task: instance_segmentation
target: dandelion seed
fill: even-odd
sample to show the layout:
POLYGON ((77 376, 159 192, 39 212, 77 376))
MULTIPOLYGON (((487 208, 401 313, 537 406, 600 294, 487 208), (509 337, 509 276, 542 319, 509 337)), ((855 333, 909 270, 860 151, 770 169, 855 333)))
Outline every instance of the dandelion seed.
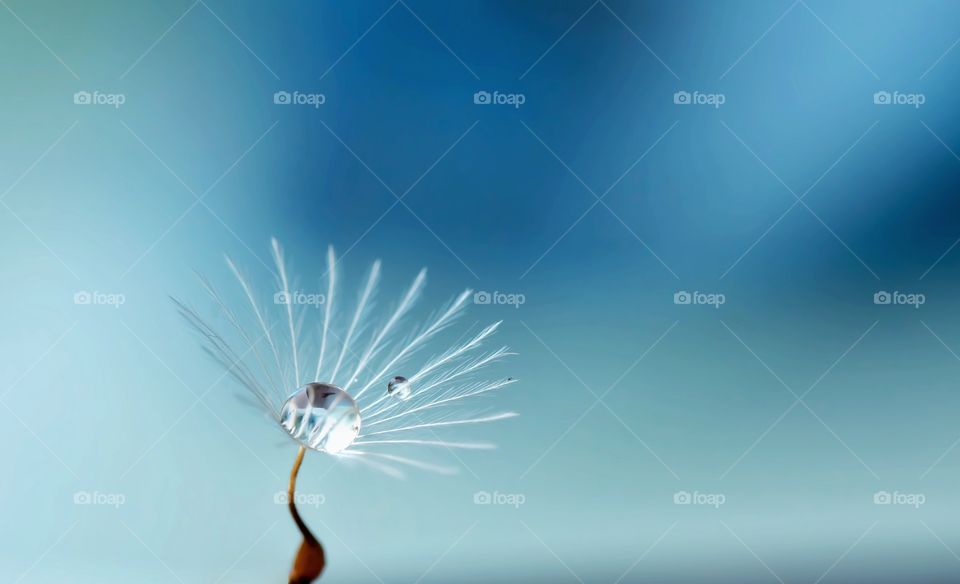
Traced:
POLYGON ((289 510, 304 537, 289 582, 310 583, 318 577, 325 563, 323 549, 297 513, 294 494, 296 479, 306 448, 360 463, 392 476, 402 476, 400 466, 448 474, 456 469, 405 455, 408 448, 489 449, 493 444, 448 440, 440 434, 465 426, 505 420, 518 414, 508 411, 462 411, 461 407, 515 383, 515 378, 484 379, 484 368, 513 354, 504 346, 486 352, 481 348, 495 334, 500 322, 489 325, 471 337, 444 350, 427 350, 463 313, 473 290, 466 290, 418 326, 409 319, 426 282, 426 269, 420 271, 400 298, 385 313, 377 309, 377 295, 382 263, 374 262, 352 308, 340 314, 336 257, 332 247, 328 248, 325 294, 299 291, 278 241, 271 239, 271 249, 278 273, 272 302, 264 302, 236 264, 227 257, 227 265, 239 283, 245 305, 234 309, 203 276, 201 285, 217 305, 228 326, 220 331, 181 301, 174 300, 180 312, 205 341, 205 349, 254 399, 258 407, 299 446, 288 489, 289 510), (409 377, 396 375, 397 370, 409 372, 409 377))

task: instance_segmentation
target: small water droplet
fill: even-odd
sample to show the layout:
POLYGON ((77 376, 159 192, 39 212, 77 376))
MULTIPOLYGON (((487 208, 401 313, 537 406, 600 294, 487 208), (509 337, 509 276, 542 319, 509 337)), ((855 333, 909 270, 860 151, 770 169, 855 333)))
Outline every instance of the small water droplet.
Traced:
POLYGON ((404 376, 394 376, 388 384, 388 394, 389 394, 403 401, 409 400, 412 395, 412 390, 410 382, 404 376))
POLYGON ((288 399, 281 410, 281 424, 294 439, 308 447, 322 452, 335 453, 341 452, 351 445, 359 433, 361 420, 358 406, 355 401, 348 393, 333 385, 321 383, 310 383, 299 390, 288 399))

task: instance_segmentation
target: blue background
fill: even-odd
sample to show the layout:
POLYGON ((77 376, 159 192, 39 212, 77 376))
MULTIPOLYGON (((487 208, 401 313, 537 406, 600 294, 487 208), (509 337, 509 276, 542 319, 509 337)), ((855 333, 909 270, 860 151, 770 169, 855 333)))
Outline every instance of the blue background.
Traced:
POLYGON ((505 319, 499 338, 521 354, 502 369, 522 382, 498 399, 523 417, 477 432, 500 443, 499 451, 462 454, 463 472, 453 478, 417 473, 402 482, 309 455, 300 480, 303 491, 323 495, 324 503, 303 512, 328 549, 330 582, 751 582, 956 581, 960 571, 957 502, 960 321, 958 315, 960 132, 957 115, 960 5, 935 1, 433 2, 85 2, 4 0, 0 9, 0 280, 0 519, 0 580, 22 582, 282 582, 299 537, 273 495, 282 488, 294 453, 259 417, 234 399, 235 389, 204 356, 167 297, 203 298, 192 270, 230 287, 222 254, 235 256, 262 289, 270 286, 268 238, 278 236, 303 280, 320 277, 327 243, 344 253, 345 280, 357 286, 371 260, 384 259, 385 283, 399 294, 420 265, 431 268, 425 305, 436 305, 465 288, 525 295, 523 306, 472 305, 464 325, 505 319), (325 94, 321 107, 273 104, 275 91, 325 94), (77 91, 124 94, 120 108, 72 103, 77 91), (724 294, 721 307, 674 304, 679 290, 724 294), (922 293, 922 307, 874 304, 877 291, 922 293), (521 507, 474 505, 477 491, 524 495, 521 507), (522 107, 473 103, 477 91, 524 94, 522 107), (724 94, 722 107, 673 103, 677 91, 724 94), (874 104, 877 91, 924 95, 922 107, 874 104), (120 307, 74 304, 78 291, 123 294, 120 307), (924 495, 922 507, 873 504, 879 491, 924 495), (673 504, 680 491, 724 495, 721 507, 673 504), (123 506, 76 505, 77 492, 123 495, 123 506))

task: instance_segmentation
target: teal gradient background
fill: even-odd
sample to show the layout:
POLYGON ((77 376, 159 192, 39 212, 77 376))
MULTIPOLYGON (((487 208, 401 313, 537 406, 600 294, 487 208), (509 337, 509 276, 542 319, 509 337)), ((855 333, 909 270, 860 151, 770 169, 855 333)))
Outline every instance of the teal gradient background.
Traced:
POLYGON ((960 4, 934 1, 437 2, 69 2, 0 1, 0 348, 0 582, 283 582, 299 538, 274 494, 283 488, 295 450, 236 396, 238 389, 206 358, 168 298, 188 298, 210 315, 194 270, 228 290, 233 284, 222 254, 234 256, 264 292, 270 289, 269 237, 278 236, 303 281, 320 277, 327 244, 345 254, 343 278, 352 290, 375 258, 383 259, 386 285, 397 295, 422 265, 431 271, 420 315, 466 288, 524 294, 523 306, 471 305, 462 327, 504 319, 499 340, 520 353, 498 372, 522 380, 497 403, 523 416, 467 434, 499 443, 498 451, 463 453, 454 478, 413 472, 404 482, 308 455, 299 484, 325 501, 303 512, 328 550, 327 582, 951 582, 960 574, 958 423, 960 218, 960 122, 957 117, 960 4), (274 105, 273 93, 284 90, 326 95, 320 108, 274 105), (679 90, 725 94, 721 108, 674 104, 679 90), (874 105, 880 90, 924 94, 922 107, 874 105), (522 107, 473 104, 480 90, 525 94, 522 107), (721 307, 674 304, 676 291, 724 293, 721 307), (72 103, 77 91, 124 94, 120 108, 72 103), (479 490, 524 495, 521 507, 474 505, 479 490), (876 305, 877 291, 923 293, 923 306, 876 305), (873 504, 879 491, 923 494, 922 507, 873 504), (74 304, 78 290, 124 295, 119 307, 74 304), (723 494, 720 508, 673 503, 680 491, 723 494), (73 503, 77 492, 123 494, 118 508, 73 503))

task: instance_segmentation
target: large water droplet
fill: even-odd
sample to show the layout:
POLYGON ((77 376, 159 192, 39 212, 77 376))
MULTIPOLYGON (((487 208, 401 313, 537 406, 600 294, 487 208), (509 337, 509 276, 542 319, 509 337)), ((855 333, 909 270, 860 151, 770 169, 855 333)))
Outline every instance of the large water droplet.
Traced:
POLYGON ((313 449, 330 453, 338 453, 350 446, 359 434, 361 420, 359 410, 355 401, 348 393, 333 385, 321 383, 310 383, 299 390, 288 399, 281 410, 281 424, 297 441, 313 449))
POLYGON ((410 382, 404 376, 394 376, 388 383, 388 394, 389 394, 403 401, 409 400, 412 395, 412 388, 410 382))

